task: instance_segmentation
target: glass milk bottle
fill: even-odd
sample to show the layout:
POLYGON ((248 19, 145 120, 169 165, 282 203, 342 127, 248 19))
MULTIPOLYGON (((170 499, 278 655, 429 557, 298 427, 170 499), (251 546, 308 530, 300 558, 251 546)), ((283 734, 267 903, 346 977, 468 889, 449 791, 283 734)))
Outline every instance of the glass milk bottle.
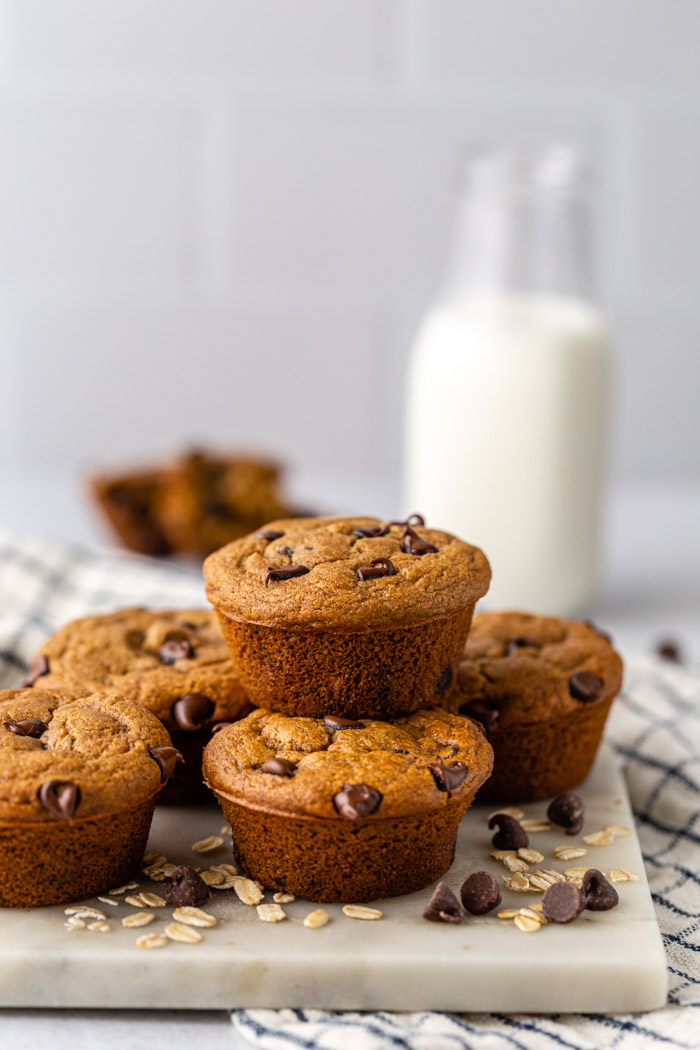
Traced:
POLYGON ((608 395, 608 345, 605 321, 590 295, 587 243, 589 220, 586 181, 578 154, 564 147, 550 147, 534 155, 493 152, 473 154, 466 165, 459 200, 454 255, 443 295, 427 314, 417 335, 408 370, 405 415, 403 490, 404 511, 423 513, 428 524, 444 528, 482 547, 492 563, 493 580, 486 602, 490 608, 520 608, 544 613, 577 615, 587 611, 596 582, 608 395))

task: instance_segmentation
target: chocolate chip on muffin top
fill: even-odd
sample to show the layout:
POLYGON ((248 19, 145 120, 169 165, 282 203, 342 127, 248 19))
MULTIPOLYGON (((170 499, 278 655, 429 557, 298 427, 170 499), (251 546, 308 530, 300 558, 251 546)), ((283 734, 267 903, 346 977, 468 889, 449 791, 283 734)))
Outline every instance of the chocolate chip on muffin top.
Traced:
POLYGON ((244 719, 220 731, 207 746, 204 757, 204 777, 217 794, 248 806, 288 815, 352 819, 377 819, 404 816, 442 808, 453 797, 469 796, 491 771, 492 752, 480 728, 469 720, 438 709, 423 710, 390 723, 366 719, 354 726, 337 725, 341 720, 292 717, 258 708, 244 719))
POLYGON ((486 592, 491 573, 483 552, 448 533, 409 522, 387 523, 365 517, 286 519, 272 522, 263 530, 229 544, 208 558, 204 568, 209 599, 228 617, 269 626, 358 630, 380 627, 409 626, 445 616, 474 602, 486 592))

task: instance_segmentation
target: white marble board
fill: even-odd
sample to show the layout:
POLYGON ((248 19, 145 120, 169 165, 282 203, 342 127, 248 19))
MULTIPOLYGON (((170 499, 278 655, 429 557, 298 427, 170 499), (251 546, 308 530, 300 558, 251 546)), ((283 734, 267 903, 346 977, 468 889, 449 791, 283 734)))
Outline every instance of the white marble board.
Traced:
MULTIPOLYGON (((630 1012, 657 1008, 666 1001, 666 962, 635 832, 606 846, 589 847, 586 857, 566 862, 554 861, 551 850, 558 844, 581 844, 580 838, 549 831, 530 836, 530 845, 546 855, 539 867, 563 871, 566 867, 624 868, 640 876, 639 882, 618 884, 620 904, 613 912, 585 913, 569 926, 549 925, 530 935, 492 915, 468 918, 460 925, 427 922, 420 916, 431 889, 378 903, 384 918, 369 923, 344 917, 340 905, 325 905, 332 920, 323 928, 307 929, 301 921, 315 906, 300 900, 284 906, 288 919, 275 925, 261 922, 255 909, 241 903, 232 890, 216 893, 204 908, 219 918, 218 926, 203 930, 204 940, 196 945, 174 943, 150 952, 135 946, 137 936, 161 931, 171 919, 171 908, 157 909, 155 921, 143 928, 122 928, 119 919, 135 910, 120 897, 118 907, 92 902, 106 913, 112 932, 66 931, 63 907, 0 911, 0 1007, 166 1008, 305 1007, 311 1008, 528 1012, 630 1012)), ((213 853, 196 855, 190 848, 195 840, 220 832, 223 821, 217 808, 193 810, 158 809, 148 849, 161 849, 172 862, 203 866, 230 860, 230 839, 213 853)), ((603 747, 593 773, 579 791, 587 806, 584 834, 612 824, 635 828, 624 785, 612 752, 603 747)), ((444 880, 456 891, 471 871, 488 869, 498 876, 508 874, 502 864, 488 858, 491 838, 486 819, 494 807, 477 804, 467 813, 461 827, 455 863, 444 880)), ((528 906, 542 897, 504 890, 502 908, 528 906)), ((164 894, 168 884, 139 875, 140 888, 164 894)), ((543 818, 546 803, 525 805, 526 816, 543 818)))

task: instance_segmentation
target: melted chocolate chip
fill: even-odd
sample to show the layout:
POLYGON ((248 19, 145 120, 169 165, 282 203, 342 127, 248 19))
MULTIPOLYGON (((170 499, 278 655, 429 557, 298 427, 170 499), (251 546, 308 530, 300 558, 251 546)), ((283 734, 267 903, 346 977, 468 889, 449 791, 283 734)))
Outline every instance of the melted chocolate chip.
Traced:
POLYGON ((619 897, 615 888, 598 869, 591 868, 584 873, 581 890, 585 909, 593 911, 605 911, 614 908, 619 902, 619 897))
POLYGON ((212 735, 217 733, 231 725, 234 724, 232 720, 223 720, 212 725, 210 731, 212 735))
POLYGON ((189 866, 178 866, 172 873, 172 883, 167 893, 166 898, 168 905, 175 907, 196 907, 205 903, 210 897, 209 888, 197 872, 189 866))
POLYGON ((357 784, 345 784, 342 790, 334 795, 333 802, 338 813, 343 817, 350 820, 358 820, 375 812, 380 806, 383 796, 378 790, 364 783, 357 784))
POLYGON ((438 790, 445 792, 450 792, 456 790, 464 781, 469 771, 468 766, 459 760, 446 765, 442 758, 438 758, 436 762, 428 765, 428 768, 434 779, 438 790))
POLYGON ((160 662, 167 666, 171 666, 181 659, 188 659, 193 657, 194 653, 191 643, 186 639, 168 639, 160 646, 158 654, 160 662))
POLYGON ((174 703, 171 710, 171 714, 179 729, 191 732, 203 729, 215 711, 215 705, 212 700, 200 693, 187 693, 178 698, 174 703))
POLYGON ((284 567, 270 567, 266 570, 265 579, 266 587, 270 581, 283 581, 302 576, 310 572, 309 568, 299 564, 294 564, 284 567))
POLYGON ((410 753, 409 751, 404 749, 395 748, 391 750, 393 751, 391 752, 399 754, 404 754, 408 755, 410 753))
POLYGON ((486 701, 476 700, 468 703, 462 708, 461 713, 473 719, 481 724, 485 730, 493 728, 499 720, 500 712, 497 707, 491 707, 486 701))
POLYGON ((352 535, 361 538, 378 538, 388 534, 390 528, 389 525, 384 525, 380 526, 364 528, 359 528, 352 531, 352 535))
POLYGON ((255 533, 255 538, 264 540, 270 542, 271 542, 284 536, 284 532, 271 529, 263 529, 255 533))
POLYGON ((583 826, 585 809, 584 804, 580 797, 572 793, 568 792, 556 796, 549 805, 547 811, 547 818, 553 823, 563 828, 566 835, 574 835, 579 833, 583 826))
POLYGON ((323 721, 326 727, 331 730, 361 729, 365 728, 365 724, 361 721, 342 717, 329 715, 324 717, 323 721))
POLYGON ((46 731, 47 727, 45 723, 38 719, 28 719, 24 720, 3 722, 3 726, 16 735, 21 736, 26 736, 34 738, 39 738, 46 731))
POLYGON ((562 924, 571 922, 580 914, 584 906, 584 900, 581 892, 573 883, 565 882, 556 882, 548 887, 542 899, 542 905, 543 913, 548 920, 562 924))
POLYGON ((292 761, 281 758, 274 757, 267 760, 258 767, 261 772, 277 776, 292 777, 296 770, 296 764, 292 761))
POLYGON ((501 902, 501 894, 498 882, 490 872, 480 871, 472 874, 466 879, 461 888, 461 898, 464 908, 472 914, 479 915, 487 913, 501 902))
POLYGON ((173 773, 177 762, 185 762, 182 755, 176 748, 169 746, 161 746, 149 749, 149 753, 154 761, 158 764, 161 775, 161 783, 165 784, 173 773))
POLYGON ((393 521, 389 524, 393 525, 406 527, 407 526, 425 526, 425 521, 423 516, 417 513, 409 516, 407 519, 399 521, 393 521))
POLYGON ((362 581, 371 580, 388 576, 396 575, 396 569, 390 559, 381 557, 373 560, 369 566, 360 566, 356 571, 358 578, 362 581))
POLYGON ((422 538, 411 528, 407 525, 404 530, 402 545, 402 550, 406 553, 421 556, 430 553, 437 553, 438 548, 422 538))
POLYGON ((495 848, 501 850, 515 850, 529 846, 529 837, 518 821, 508 814, 502 813, 496 813, 491 816, 488 824, 488 828, 499 827, 497 831, 492 838, 492 843, 495 848))
POLYGON ((582 702, 592 702, 600 698, 604 689, 604 682, 599 676, 590 671, 586 670, 574 673, 569 680, 569 690, 572 697, 582 702))
POLYGON ((284 546, 276 548, 277 552, 283 556, 289 557, 291 559, 294 553, 293 549, 288 546, 284 546))
POLYGON ((51 779, 40 786, 38 793, 39 801, 45 809, 57 818, 72 822, 79 803, 81 794, 80 789, 77 785, 69 781, 51 779))
POLYGON ((31 662, 27 674, 19 686, 22 688, 28 688, 33 686, 39 678, 49 673, 50 666, 47 656, 43 654, 38 654, 31 662))
POLYGON ((442 921, 457 924, 462 922, 463 918, 459 903, 453 891, 443 882, 439 882, 435 888, 422 914, 424 918, 430 921, 442 921))
POLYGON ((441 672, 436 684, 435 690, 438 695, 442 695, 449 689, 453 682, 454 674, 452 665, 448 664, 441 672))
POLYGON ((683 662, 682 653, 681 649, 678 643, 670 639, 666 639, 661 641, 656 645, 655 650, 656 654, 665 660, 679 664, 683 662))
POLYGON ((510 639, 506 644, 505 651, 505 655, 509 655, 518 649, 523 648, 539 648, 538 643, 530 637, 524 636, 517 636, 510 639))

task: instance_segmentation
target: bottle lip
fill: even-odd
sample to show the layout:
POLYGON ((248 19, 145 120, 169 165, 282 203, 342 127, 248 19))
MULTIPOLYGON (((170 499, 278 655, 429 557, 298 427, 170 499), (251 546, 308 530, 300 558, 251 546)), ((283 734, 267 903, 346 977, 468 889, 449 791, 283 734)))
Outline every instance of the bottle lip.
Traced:
POLYGON ((469 143, 463 149, 458 169, 458 181, 460 188, 483 191, 487 193, 504 192, 520 195, 543 193, 575 193, 588 191, 591 183, 590 165, 582 150, 572 144, 560 142, 525 148, 499 146, 480 143, 469 143))

